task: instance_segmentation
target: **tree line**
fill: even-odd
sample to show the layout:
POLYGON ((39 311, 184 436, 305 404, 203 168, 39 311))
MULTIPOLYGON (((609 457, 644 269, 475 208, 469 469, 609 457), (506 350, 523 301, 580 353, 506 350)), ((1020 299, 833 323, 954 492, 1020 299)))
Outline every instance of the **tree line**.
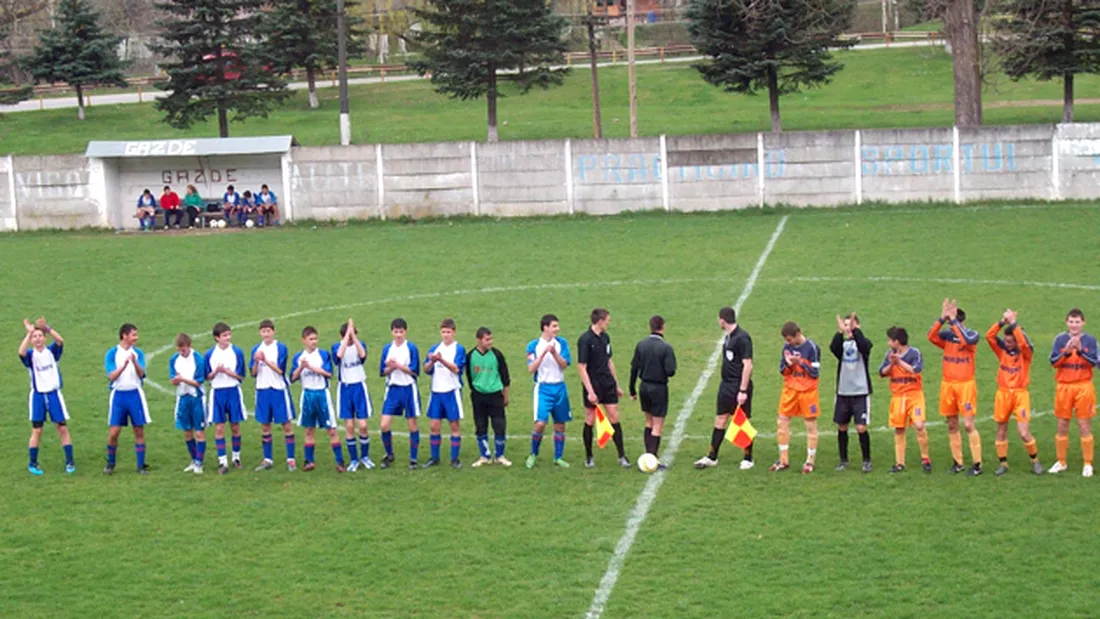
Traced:
MULTIPOLYGON (((229 122, 266 116, 289 97, 285 75, 296 68, 305 71, 311 109, 318 107, 315 85, 317 73, 334 69, 337 63, 337 0, 155 0, 157 38, 151 49, 164 58, 167 96, 154 103, 168 124, 182 129, 216 116, 221 137, 229 136, 229 122)), ((833 53, 855 43, 842 35, 849 29, 857 0, 689 0, 685 15, 691 40, 705 58, 694 66, 706 82, 729 92, 768 95, 772 131, 781 131, 781 96, 828 84, 843 67, 833 53)), ((503 82, 515 83, 521 93, 562 84, 569 22, 557 14, 548 0, 427 0, 408 9, 417 25, 407 33, 423 52, 409 67, 429 79, 435 91, 457 99, 486 99, 489 142, 497 140, 496 112, 503 82)), ((1100 72, 1100 0, 909 0, 926 14, 943 20, 954 63, 955 123, 964 128, 982 123, 981 91, 987 46, 1011 79, 1063 80, 1064 87, 1063 122, 1073 120, 1074 75, 1100 72), (987 45, 979 32, 983 22, 994 32, 987 45)), ((77 91, 79 118, 85 118, 83 88, 122 85, 125 65, 116 53, 121 37, 105 25, 109 22, 90 0, 59 0, 50 27, 41 30, 31 55, 15 58, 0 53, 0 65, 16 62, 39 82, 67 82, 77 91)), ((353 11, 359 0, 344 0, 352 58, 361 52, 369 25, 353 11)), ((12 11, 0 0, 0 43, 10 32, 12 11)), ((29 96, 28 88, 0 92, 0 104, 29 96)), ((42 0, 24 0, 25 11, 42 0)), ((598 91, 598 78, 593 74, 594 96, 598 91)))

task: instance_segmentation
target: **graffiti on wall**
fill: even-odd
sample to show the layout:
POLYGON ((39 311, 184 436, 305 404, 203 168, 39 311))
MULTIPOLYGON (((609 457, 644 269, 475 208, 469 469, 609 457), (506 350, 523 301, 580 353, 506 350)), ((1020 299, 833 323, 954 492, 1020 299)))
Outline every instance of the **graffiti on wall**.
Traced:
MULTIPOLYGON (((582 184, 637 184, 661 182, 660 155, 655 153, 642 153, 620 154, 610 153, 599 155, 580 155, 575 158, 575 182, 582 184)), ((756 180, 758 176, 758 167, 756 163, 736 163, 738 164, 677 166, 669 168, 670 181, 743 180, 756 180)), ((786 152, 783 148, 765 151, 765 178, 783 178, 786 173, 786 152)))

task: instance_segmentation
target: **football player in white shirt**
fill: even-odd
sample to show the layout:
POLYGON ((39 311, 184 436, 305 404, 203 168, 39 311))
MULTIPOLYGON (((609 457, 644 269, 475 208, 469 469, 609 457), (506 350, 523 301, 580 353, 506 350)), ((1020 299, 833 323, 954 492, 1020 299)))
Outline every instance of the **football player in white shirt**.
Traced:
POLYGON ((263 320, 258 327, 262 341, 251 350, 250 371, 256 382, 255 418, 261 424, 263 459, 256 472, 273 468, 273 445, 272 424, 280 424, 283 428, 288 471, 292 472, 296 470, 295 452, 296 440, 292 423, 295 413, 289 391, 289 383, 286 374, 289 353, 286 345, 275 339, 275 326, 272 320, 263 320))
POLYGON ((294 356, 292 365, 294 369, 291 378, 292 382, 301 380, 302 389, 300 403, 301 414, 297 423, 306 428, 304 449, 305 455, 304 471, 312 471, 315 467, 314 453, 315 445, 315 428, 326 428, 335 457, 337 472, 345 472, 341 443, 336 430, 336 418, 327 384, 333 373, 332 359, 329 351, 318 349, 318 332, 310 325, 302 330, 302 339, 305 349, 294 356))
POLYGON ((380 356, 380 376, 384 377, 386 386, 381 415, 381 433, 386 455, 381 462, 381 468, 389 468, 394 462, 391 427, 393 415, 402 415, 406 418, 410 435, 410 458, 409 469, 414 470, 418 468, 419 433, 417 419, 420 413, 420 398, 416 383, 419 372, 419 354, 416 345, 406 339, 407 331, 407 322, 401 318, 396 318, 391 323, 391 332, 394 340, 384 347, 380 356))
POLYGON ((108 351, 105 356, 105 369, 110 388, 109 403, 109 431, 107 441, 107 463, 103 474, 111 475, 115 469, 118 440, 122 426, 133 424, 138 474, 147 474, 149 470, 145 463, 146 452, 144 425, 151 422, 146 399, 142 387, 146 373, 144 352, 135 347, 139 338, 137 326, 126 322, 119 329, 119 344, 108 351))
POLYGON ((34 324, 24 319, 26 334, 19 348, 19 356, 30 375, 30 418, 32 430, 29 442, 29 456, 28 471, 35 476, 44 474, 38 463, 39 446, 44 425, 47 420, 55 424, 65 455, 65 471, 70 474, 75 472, 72 443, 67 424, 69 417, 61 391, 62 381, 58 363, 62 355, 64 343, 62 336, 51 328, 42 317, 34 324), (46 345, 47 335, 54 340, 50 345, 46 345))
POLYGON ((346 443, 349 455, 348 473, 356 471, 360 465, 369 470, 374 468, 374 464, 369 457, 370 442, 368 424, 368 419, 373 412, 366 383, 365 363, 367 356, 367 347, 358 337, 353 319, 349 318, 340 328, 341 340, 332 346, 332 356, 337 369, 338 382, 337 405, 339 418, 344 421, 346 443))
POLYGON ((431 392, 427 415, 430 421, 430 458, 423 466, 427 468, 439 464, 441 444, 441 425, 444 418, 450 423, 451 465, 454 469, 461 469, 459 457, 461 442, 460 421, 463 417, 461 390, 463 369, 466 363, 466 349, 454 339, 456 327, 455 321, 449 317, 441 321, 440 330, 442 341, 430 349, 424 363, 424 371, 431 376, 431 392))
POLYGON ((205 361, 193 352, 191 338, 185 333, 180 333, 175 340, 177 351, 168 361, 170 383, 176 387, 175 424, 177 429, 183 431, 191 462, 183 471, 203 474, 203 463, 206 446, 204 427, 206 418, 204 405, 202 384, 205 380, 205 361))
POLYGON ((241 436, 240 423, 247 418, 241 385, 245 377, 245 358, 242 350, 231 342, 232 332, 227 324, 220 322, 213 326, 215 345, 205 354, 205 370, 207 378, 210 382, 210 393, 208 397, 207 424, 215 425, 215 439, 219 462, 218 474, 223 475, 229 471, 224 429, 227 422, 230 426, 232 437, 232 463, 235 468, 241 469, 241 436))
POLYGON ((552 314, 546 314, 540 320, 542 335, 528 344, 527 351, 527 370, 532 374, 535 383, 533 396, 534 410, 534 423, 531 445, 531 452, 524 463, 529 470, 535 466, 545 427, 552 418, 554 428, 554 464, 566 469, 570 465, 562 458, 565 444, 565 424, 572 420, 567 390, 564 380, 563 370, 572 362, 568 342, 558 335, 560 328, 558 318, 552 314))

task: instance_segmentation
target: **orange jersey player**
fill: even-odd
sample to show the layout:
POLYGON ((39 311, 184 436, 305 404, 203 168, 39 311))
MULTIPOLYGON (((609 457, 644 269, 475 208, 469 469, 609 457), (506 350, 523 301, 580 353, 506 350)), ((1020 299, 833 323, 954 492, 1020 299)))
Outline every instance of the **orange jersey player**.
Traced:
POLYGON ((1091 432, 1091 419, 1095 415, 1096 403, 1095 391, 1092 382, 1093 366, 1098 363, 1098 341, 1093 335, 1084 332, 1085 319, 1081 309, 1074 308, 1066 315, 1067 330, 1055 338, 1050 359, 1051 364, 1055 369, 1056 391, 1054 412, 1058 422, 1056 440, 1057 462, 1049 469, 1049 473, 1059 473, 1067 469, 1066 460, 1069 438, 1068 434, 1070 420, 1076 416, 1079 430, 1084 463, 1082 475, 1090 478, 1093 473, 1093 438, 1091 432))
POLYGON ((1000 463, 994 475, 1001 476, 1008 472, 1007 456, 1008 452, 1007 430, 1009 418, 1015 415, 1018 431, 1031 460, 1032 471, 1037 475, 1043 474, 1043 467, 1039 461, 1036 443, 1029 430, 1029 422, 1032 411, 1028 389, 1034 348, 1023 329, 1017 322, 1017 313, 1010 309, 1005 311, 1003 318, 988 329, 984 337, 1000 362, 997 377, 998 388, 994 406, 994 420, 997 424, 996 449, 1000 463), (999 337, 1003 328, 1004 338, 999 337))
POLYGON ((781 471, 789 468, 790 417, 802 417, 806 426, 807 442, 807 459, 802 470, 803 475, 814 471, 818 437, 817 420, 820 413, 818 386, 820 366, 820 350, 817 344, 805 337, 796 323, 788 322, 783 325, 781 332, 785 342, 778 370, 785 380, 778 411, 777 433, 779 460, 769 467, 770 472, 781 471))
POLYGON ((889 427, 893 428, 895 433, 895 465, 890 470, 891 474, 905 471, 906 429, 910 424, 915 428, 921 453, 922 467, 927 474, 932 471, 927 430, 925 426, 926 414, 922 375, 923 358, 919 350, 908 345, 908 333, 904 328, 895 326, 887 330, 889 350, 879 369, 879 375, 888 378, 891 394, 889 413, 889 427))
POLYGON ((940 318, 933 324, 928 333, 928 340, 943 350, 943 378, 940 391, 940 414, 946 418, 953 461, 950 473, 958 473, 964 470, 963 463, 962 440, 959 431, 959 420, 960 414, 968 436, 973 464, 967 474, 971 476, 981 475, 981 440, 975 425, 975 416, 977 409, 977 391, 975 379, 975 359, 979 334, 965 326, 966 313, 958 307, 957 301, 944 299, 940 318))

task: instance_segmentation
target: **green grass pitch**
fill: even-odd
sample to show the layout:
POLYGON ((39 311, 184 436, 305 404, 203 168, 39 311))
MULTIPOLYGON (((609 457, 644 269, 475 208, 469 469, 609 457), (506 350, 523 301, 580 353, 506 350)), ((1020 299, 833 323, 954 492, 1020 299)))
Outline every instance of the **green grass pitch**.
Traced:
MULTIPOLYGON (((550 466, 548 439, 536 470, 523 469, 531 423, 530 384, 522 372, 524 344, 537 335, 540 314, 556 312, 571 343, 576 341, 593 306, 608 306, 620 377, 651 313, 663 313, 681 365, 672 385, 672 420, 698 381, 719 337, 715 311, 736 300, 782 216, 789 218, 743 307, 740 322, 755 338, 757 469, 742 473, 728 445, 718 469, 699 472, 689 466, 707 448, 717 380, 710 380, 687 420, 683 444, 631 548, 605 609, 604 617, 836 616, 859 617, 1089 616, 1094 613, 1095 480, 1082 479, 1076 430, 1072 434, 1069 473, 1034 478, 1018 438, 1010 434, 1010 475, 949 476, 947 431, 934 414, 930 432, 935 473, 887 476, 893 445, 886 424, 887 385, 876 380, 873 408, 874 473, 834 473, 836 446, 831 421, 835 360, 826 355, 821 380, 822 430, 818 472, 772 474, 781 322, 793 319, 824 348, 842 311, 859 310, 880 362, 888 325, 905 325, 926 357, 925 392, 934 410, 940 375, 939 353, 923 339, 945 296, 956 297, 981 332, 1012 306, 1037 345, 1032 388, 1040 455, 1048 466, 1053 456, 1053 377, 1045 357, 1069 307, 1079 306, 1100 325, 1100 263, 1085 259, 1067 262, 1065 249, 1095 239, 1095 204, 827 210, 501 221, 477 220, 183 234, 36 233, 4 236, 0 249, 6 353, 0 357, 0 474, 5 481, 0 497, 0 614, 24 616, 173 616, 580 617, 587 612, 647 476, 617 467, 613 447, 597 454, 597 469, 582 468, 581 421, 569 424, 565 471, 550 466), (197 349, 210 347, 209 327, 221 319, 235 326, 234 342, 247 350, 258 340, 257 321, 274 316, 282 340, 297 351, 301 327, 314 324, 328 345, 349 315, 361 326, 374 368, 391 319, 402 315, 422 350, 437 340, 439 319, 454 316, 466 346, 478 325, 490 325, 516 376, 508 417, 512 468, 362 471, 338 476, 322 439, 316 472, 250 472, 260 458, 259 428, 250 420, 244 427, 245 473, 185 475, 186 450, 172 422, 172 396, 147 386, 154 422, 148 429, 150 477, 133 474, 132 436, 124 432, 115 476, 102 476, 107 390, 101 362, 124 320, 138 324, 152 380, 167 385, 167 347, 179 331, 198 334, 197 349), (26 474, 26 375, 15 354, 24 318, 45 314, 67 340, 62 366, 79 471, 66 477, 55 433, 44 433, 41 479, 26 474)), ((983 341, 978 352, 980 421, 987 464, 993 464, 995 360, 983 341)), ((623 417, 631 458, 641 452, 642 418, 635 403, 626 402, 623 417)), ((579 406, 579 381, 573 368, 566 371, 575 415, 579 406)), ((468 418, 462 457, 468 464, 477 454, 468 418)), ((804 437, 792 440, 792 463, 802 462, 804 437)), ((375 417, 371 423, 375 461, 382 451, 375 417)), ((376 407, 383 392, 380 378, 368 382, 376 407)), ((400 464, 409 447, 404 435, 394 438, 400 464)), ((916 441, 910 437, 910 465, 916 464, 916 441)))

